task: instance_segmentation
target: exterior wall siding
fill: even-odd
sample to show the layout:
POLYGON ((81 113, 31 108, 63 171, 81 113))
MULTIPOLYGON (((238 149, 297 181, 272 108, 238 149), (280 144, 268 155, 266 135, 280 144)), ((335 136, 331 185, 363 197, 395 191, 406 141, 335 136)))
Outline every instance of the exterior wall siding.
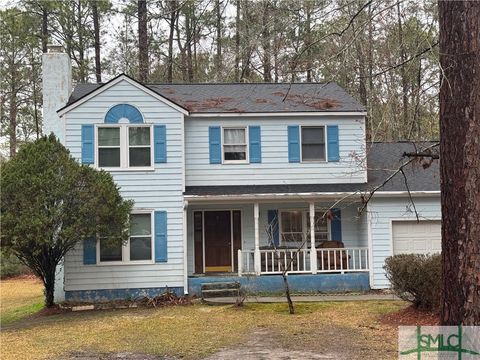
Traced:
MULTIPOLYGON (((227 204, 194 205, 189 206, 187 216, 188 221, 187 226, 188 272, 191 276, 194 271, 194 247, 193 224, 193 215, 194 211, 203 210, 241 210, 242 232, 242 249, 254 249, 254 222, 253 203, 227 204)), ((358 217, 356 212, 359 204, 353 203, 344 206, 340 205, 342 221, 342 240, 346 247, 367 247, 367 237, 366 232, 362 233, 361 229, 367 229, 366 217, 358 217)), ((259 218, 260 246, 264 246, 268 245, 268 237, 266 231, 268 223, 268 210, 276 209, 281 210, 303 210, 308 211, 308 203, 293 202, 291 203, 267 203, 259 205, 259 218)), ((317 209, 327 208, 333 205, 332 203, 315 203, 317 209)))
POLYGON ((117 104, 126 103, 136 106, 142 113, 146 124, 166 124, 167 142, 167 162, 156 164, 153 171, 119 171, 111 172, 115 182, 119 185, 122 196, 135 201, 134 209, 167 210, 167 227, 168 261, 164 263, 149 264, 95 265, 84 265, 82 242, 65 257, 65 288, 67 292, 78 291, 150 288, 178 288, 184 286, 183 277, 183 202, 184 180, 184 128, 183 115, 172 108, 125 81, 122 81, 75 108, 66 114, 66 145, 76 159, 81 160, 81 124, 102 124, 109 108, 117 104))
POLYGON ((334 183, 366 183, 366 169, 358 159, 363 159, 365 152, 365 138, 364 117, 357 116, 310 117, 271 117, 263 118, 259 117, 203 118, 186 118, 185 138, 186 142, 186 186, 199 186, 212 185, 212 176, 215 180, 215 185, 256 185, 289 184, 334 183), (248 126, 258 124, 261 128, 261 163, 239 164, 210 164, 209 157, 209 126, 248 126), (335 162, 288 163, 288 138, 287 129, 288 125, 339 125, 340 162, 335 162))
MULTIPOLYGON (((371 227, 373 262, 373 281, 372 288, 388 288, 390 285, 383 268, 385 259, 393 254, 392 243, 392 231, 391 224, 392 220, 417 220, 408 197, 400 198, 374 198, 368 203, 368 209, 371 219, 371 227)), ((415 204, 421 220, 437 220, 441 219, 441 214, 440 197, 434 197, 430 198, 414 198, 415 204)))

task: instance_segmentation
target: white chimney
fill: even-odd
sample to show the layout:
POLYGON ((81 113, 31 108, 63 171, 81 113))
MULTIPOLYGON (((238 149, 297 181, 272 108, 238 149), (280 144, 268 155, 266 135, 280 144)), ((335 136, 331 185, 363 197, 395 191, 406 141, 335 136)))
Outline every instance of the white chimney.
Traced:
POLYGON ((64 120, 59 118, 56 111, 66 105, 72 89, 72 78, 71 61, 68 55, 63 51, 63 47, 58 45, 48 45, 47 52, 43 54, 42 59, 43 91, 43 134, 48 135, 52 132, 58 137, 63 144, 65 144, 65 127, 64 120))

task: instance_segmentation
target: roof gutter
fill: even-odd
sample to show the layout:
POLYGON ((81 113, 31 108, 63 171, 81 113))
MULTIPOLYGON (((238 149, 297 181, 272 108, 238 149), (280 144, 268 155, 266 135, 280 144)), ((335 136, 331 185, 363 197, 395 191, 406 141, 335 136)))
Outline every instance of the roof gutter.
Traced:
MULTIPOLYGON (((275 193, 253 194, 218 195, 184 195, 184 198, 191 202, 230 201, 239 201, 266 200, 278 201, 289 200, 316 199, 334 199, 345 198, 353 196, 357 196, 359 197, 367 192, 359 191, 353 192, 319 192, 297 193, 275 193)), ((373 198, 392 198, 409 196, 408 191, 379 191, 374 194, 373 198)), ((413 197, 435 197, 440 195, 440 191, 411 191, 410 194, 413 197)))

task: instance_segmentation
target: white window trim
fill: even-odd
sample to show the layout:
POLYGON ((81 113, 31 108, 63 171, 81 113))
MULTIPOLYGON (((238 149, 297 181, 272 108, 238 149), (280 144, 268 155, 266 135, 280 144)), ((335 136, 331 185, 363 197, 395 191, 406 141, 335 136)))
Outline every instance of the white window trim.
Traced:
POLYGON ((250 163, 249 154, 249 140, 248 127, 246 126, 222 126, 221 129, 221 142, 222 148, 221 146, 222 154, 222 164, 248 164, 250 163), (225 153, 224 149, 225 145, 229 146, 230 145, 236 145, 245 146, 246 148, 246 159, 244 160, 225 160, 225 153), (240 129, 245 131, 245 144, 225 144, 224 141, 224 130, 227 129, 240 129))
MULTIPOLYGON (((310 247, 310 233, 308 228, 307 215, 310 210, 290 208, 292 209, 283 209, 279 210, 279 217, 278 221, 279 229, 279 243, 281 246, 284 242, 283 237, 282 220, 282 213, 287 212, 296 212, 300 211, 302 214, 302 232, 305 239, 307 239, 304 245, 306 248, 310 247)), ((327 229, 328 233, 327 237, 327 241, 331 241, 331 219, 327 218, 327 229)), ((328 211, 327 209, 315 209, 315 213, 328 211)))
POLYGON ((146 209, 139 209, 132 211, 132 215, 139 214, 150 214, 151 220, 151 251, 151 260, 130 260, 130 235, 127 242, 122 245, 122 261, 100 261, 100 238, 96 243, 96 263, 98 266, 121 265, 136 265, 155 264, 155 250, 154 227, 154 210, 146 209))
POLYGON ((328 148, 327 143, 328 145, 327 132, 327 126, 325 125, 301 125, 300 128, 300 162, 303 163, 327 163, 328 161, 328 148), (322 127, 324 132, 325 152, 325 159, 323 160, 303 160, 303 133, 302 129, 305 128, 319 128, 322 127))
MULTIPOLYGON (((150 171, 154 170, 154 149, 153 128, 153 124, 95 124, 95 156, 94 163, 96 168, 111 172, 120 171, 150 171), (129 127, 146 127, 150 128, 150 160, 151 166, 147 167, 129 167, 129 127), (120 167, 99 167, 99 156, 98 133, 99 128, 120 128, 120 167)), ((137 146, 140 147, 147 147, 145 146, 137 146)))

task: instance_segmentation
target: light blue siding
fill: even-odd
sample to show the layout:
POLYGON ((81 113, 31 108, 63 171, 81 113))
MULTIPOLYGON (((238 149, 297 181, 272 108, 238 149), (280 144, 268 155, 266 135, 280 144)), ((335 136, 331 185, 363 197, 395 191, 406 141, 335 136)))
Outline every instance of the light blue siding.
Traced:
MULTIPOLYGON (((417 220, 411 204, 407 197, 403 198, 374 198, 368 203, 368 210, 371 221, 370 227, 373 246, 372 248, 373 258, 373 282, 372 287, 377 288, 386 288, 390 286, 383 269, 385 258, 393 254, 392 243, 392 230, 391 226, 392 220, 404 219, 417 220)), ((421 198, 415 198, 414 201, 421 220, 437 220, 441 218, 441 213, 440 198, 439 197, 421 198)))
POLYGON ((357 160, 365 157, 364 118, 360 116, 325 116, 323 117, 263 117, 195 118, 186 118, 185 148, 186 160, 185 166, 187 186, 228 185, 310 184, 315 183, 361 183, 366 181, 366 168, 357 160), (261 126, 262 163, 244 164, 210 164, 209 126, 249 126, 261 126), (339 129, 340 155, 340 162, 289 163, 288 150, 288 125, 338 125, 339 129), (211 184, 214 178, 216 183, 211 184))
POLYGON ((154 171, 116 171, 111 173, 115 181, 119 185, 122 197, 136 201, 134 207, 138 209, 148 209, 168 212, 167 237, 168 261, 163 263, 115 265, 83 265, 83 241, 65 257, 65 291, 152 288, 162 288, 166 286, 174 288, 183 287, 183 218, 184 158, 183 146, 184 142, 184 126, 182 114, 125 81, 122 81, 75 108, 65 115, 66 131, 66 146, 75 158, 81 160, 81 125, 103 124, 106 113, 114 105, 126 103, 131 104, 140 110, 146 124, 165 125, 168 148, 168 163, 155 163, 154 171))

